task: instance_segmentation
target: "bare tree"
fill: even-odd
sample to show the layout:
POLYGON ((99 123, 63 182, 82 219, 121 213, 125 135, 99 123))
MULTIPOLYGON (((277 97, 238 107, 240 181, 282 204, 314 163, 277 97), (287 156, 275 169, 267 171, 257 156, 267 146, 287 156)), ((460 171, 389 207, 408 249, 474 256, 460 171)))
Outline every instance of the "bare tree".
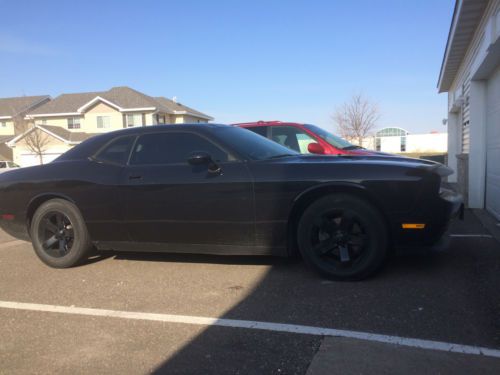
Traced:
POLYGON ((356 140, 361 147, 364 139, 375 127, 380 115, 379 110, 377 105, 366 98, 362 94, 358 94, 352 97, 350 101, 346 102, 336 110, 332 117, 333 120, 336 124, 338 131, 342 137, 351 140, 356 140))
POLYGON ((43 163, 43 155, 47 150, 48 146, 50 142, 50 137, 44 132, 38 129, 31 130, 35 127, 34 123, 24 118, 23 116, 19 115, 14 118, 14 124, 15 134, 17 135, 25 133, 29 131, 23 139, 25 143, 27 148, 33 153, 38 156, 41 165, 43 163))

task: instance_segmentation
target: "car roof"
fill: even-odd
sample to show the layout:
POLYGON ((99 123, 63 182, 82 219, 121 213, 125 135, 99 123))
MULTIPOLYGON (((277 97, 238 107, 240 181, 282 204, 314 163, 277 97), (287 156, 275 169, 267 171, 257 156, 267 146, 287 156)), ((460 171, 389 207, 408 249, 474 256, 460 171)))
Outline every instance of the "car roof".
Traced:
POLYGON ((274 121, 261 121, 253 122, 241 123, 237 123, 231 124, 234 126, 243 127, 272 126, 303 126, 304 124, 303 123, 289 122, 276 121, 278 120, 274 121))
POLYGON ((156 132, 160 130, 162 131, 175 130, 195 130, 210 129, 225 128, 229 127, 229 125, 209 123, 194 123, 192 124, 165 124, 151 125, 139 127, 131 127, 129 128, 116 130, 105 134, 127 134, 129 133, 138 134, 156 132))

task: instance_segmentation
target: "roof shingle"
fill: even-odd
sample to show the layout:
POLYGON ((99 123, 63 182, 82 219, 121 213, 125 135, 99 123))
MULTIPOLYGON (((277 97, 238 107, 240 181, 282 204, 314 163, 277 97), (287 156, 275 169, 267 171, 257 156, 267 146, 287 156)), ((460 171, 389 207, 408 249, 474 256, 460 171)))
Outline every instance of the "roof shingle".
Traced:
POLYGON ((29 96, 6 98, 0 98, 0 116, 8 116, 13 117, 23 113, 27 111, 31 108, 51 98, 47 95, 41 95, 39 96, 29 96))
POLYGON ((55 98, 50 102, 28 113, 32 115, 66 113, 75 113, 83 106, 95 98, 100 97, 124 109, 141 108, 147 108, 152 107, 160 111, 173 114, 176 111, 185 111, 191 114, 205 118, 212 119, 211 117, 193 109, 163 97, 158 97, 154 98, 131 88, 124 86, 119 87, 114 87, 107 91, 101 92, 93 92, 69 94, 63 94, 55 98))

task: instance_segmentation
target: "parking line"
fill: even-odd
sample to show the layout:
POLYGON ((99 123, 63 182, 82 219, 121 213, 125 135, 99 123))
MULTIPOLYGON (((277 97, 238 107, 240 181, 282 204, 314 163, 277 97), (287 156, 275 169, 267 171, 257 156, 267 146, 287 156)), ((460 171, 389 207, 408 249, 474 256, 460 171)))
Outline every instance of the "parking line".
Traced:
POLYGON ((362 332, 310 326, 267 322, 229 319, 181 315, 124 311, 68 306, 26 303, 7 301, 0 301, 0 308, 79 315, 138 320, 211 326, 216 326, 251 329, 322 336, 327 336, 351 338, 375 342, 386 343, 416 348, 483 356, 500 358, 500 350, 489 348, 465 345, 443 342, 362 332))

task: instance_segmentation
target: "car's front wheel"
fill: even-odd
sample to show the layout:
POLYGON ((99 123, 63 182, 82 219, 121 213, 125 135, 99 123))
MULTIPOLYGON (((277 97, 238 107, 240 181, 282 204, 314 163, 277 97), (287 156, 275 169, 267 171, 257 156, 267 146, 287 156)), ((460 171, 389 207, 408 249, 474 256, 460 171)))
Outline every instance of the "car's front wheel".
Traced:
POLYGON ((380 267, 387 255, 387 230, 383 216, 374 206, 358 197, 346 194, 332 194, 318 199, 306 208, 298 224, 297 237, 300 252, 305 261, 325 276, 337 280, 358 280, 368 277, 380 267))
POLYGON ((68 268, 79 264, 86 258, 92 248, 92 244, 84 221, 77 207, 70 202, 62 199, 53 199, 44 203, 38 208, 33 216, 31 223, 30 230, 32 242, 34 249, 39 258, 46 264, 55 268, 68 268))

